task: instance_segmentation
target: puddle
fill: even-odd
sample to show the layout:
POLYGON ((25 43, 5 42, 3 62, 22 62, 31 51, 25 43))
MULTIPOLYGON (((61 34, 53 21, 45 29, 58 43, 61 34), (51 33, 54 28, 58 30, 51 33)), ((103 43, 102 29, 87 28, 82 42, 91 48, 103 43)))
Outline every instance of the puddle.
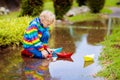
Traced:
MULTIPOLYGON (((55 46, 55 47, 59 47, 64 45, 65 49, 66 48, 65 52, 66 50, 71 51, 75 51, 71 58, 72 58, 73 61, 71 62, 72 61, 62 60, 54 62, 51 62, 49 66, 49 71, 51 76, 53 80, 55 79, 56 80, 104 80, 103 78, 97 77, 93 77, 93 75, 95 75, 101 68, 101 67, 98 63, 98 57, 101 51, 102 51, 102 46, 99 44, 102 40, 103 42, 103 39, 106 34, 106 30, 102 29, 89 29, 73 28, 73 26, 72 29, 70 27, 68 31, 69 31, 71 36, 68 40, 66 38, 64 41, 64 37, 60 39, 60 42, 62 43, 66 42, 66 44, 60 44, 60 43, 56 45, 55 46), (94 62, 84 62, 83 56, 87 55, 89 54, 93 54, 95 55, 94 60, 94 62), (70 44, 69 42, 70 40, 70 44)), ((55 32, 59 33, 63 33, 64 36, 70 36, 66 34, 67 32, 62 32, 61 28, 56 30, 59 30, 55 32)), ((58 39, 59 35, 63 36, 60 34, 56 35, 58 36, 57 39, 58 39)), ((59 40, 55 40, 57 41, 55 42, 59 42, 59 40)), ((63 30, 64 31, 64 27, 63 30)))
POLYGON ((77 26, 69 26, 65 27, 63 24, 61 27, 55 27, 55 28, 52 32, 51 38, 49 42, 50 47, 53 48, 63 47, 63 51, 68 52, 73 52, 74 54, 68 59, 62 59, 58 58, 57 61, 53 62, 46 60, 37 59, 33 59, 21 57, 20 52, 21 49, 16 50, 14 51, 10 51, 3 54, 1 54, 0 58, 0 80, 104 80, 104 78, 98 77, 94 77, 94 76, 101 68, 101 66, 97 63, 99 63, 98 58, 102 50, 102 46, 99 43, 104 40, 105 35, 107 34, 107 30, 105 29, 88 28, 84 28, 77 26), (90 54, 95 54, 94 61, 90 62, 84 62, 83 56, 90 54))

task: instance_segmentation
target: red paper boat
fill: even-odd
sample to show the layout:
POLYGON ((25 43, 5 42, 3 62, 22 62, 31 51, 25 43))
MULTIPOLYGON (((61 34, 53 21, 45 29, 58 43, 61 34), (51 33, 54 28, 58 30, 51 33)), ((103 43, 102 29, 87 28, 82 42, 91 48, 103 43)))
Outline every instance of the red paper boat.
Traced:
POLYGON ((59 53, 57 53, 58 58, 70 58, 73 53, 71 52, 72 53, 68 52, 70 53, 61 52, 59 53))

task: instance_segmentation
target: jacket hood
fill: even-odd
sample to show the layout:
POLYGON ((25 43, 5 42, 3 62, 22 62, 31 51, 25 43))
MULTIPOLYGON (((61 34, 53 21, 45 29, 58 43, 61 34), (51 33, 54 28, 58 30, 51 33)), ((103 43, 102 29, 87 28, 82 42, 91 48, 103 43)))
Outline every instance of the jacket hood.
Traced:
POLYGON ((36 23, 41 25, 42 27, 43 25, 41 22, 39 17, 36 18, 32 21, 29 23, 32 24, 36 23))

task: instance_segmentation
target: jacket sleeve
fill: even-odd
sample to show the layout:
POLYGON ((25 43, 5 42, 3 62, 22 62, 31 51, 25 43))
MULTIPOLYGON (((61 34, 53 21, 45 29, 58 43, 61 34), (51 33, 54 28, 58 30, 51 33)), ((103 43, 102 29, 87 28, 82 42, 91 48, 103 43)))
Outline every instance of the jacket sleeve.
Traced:
POLYGON ((42 32, 40 36, 39 34, 38 36, 38 29, 36 25, 31 25, 29 29, 26 30, 26 33, 29 37, 29 39, 33 46, 34 44, 35 48, 36 48, 40 51, 44 50, 44 48, 43 44, 40 40, 41 35, 42 36, 42 32))

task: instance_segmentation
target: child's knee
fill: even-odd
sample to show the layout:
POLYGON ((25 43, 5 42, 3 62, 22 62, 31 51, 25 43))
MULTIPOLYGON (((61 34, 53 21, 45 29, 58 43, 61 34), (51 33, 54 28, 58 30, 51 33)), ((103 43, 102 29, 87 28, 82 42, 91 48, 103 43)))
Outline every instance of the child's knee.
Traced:
POLYGON ((42 54, 38 55, 34 55, 34 59, 35 58, 45 59, 42 54))
POLYGON ((34 48, 32 49, 34 50, 30 50, 28 51, 32 53, 34 58, 37 58, 44 59, 44 58, 41 52, 38 50, 34 48))

